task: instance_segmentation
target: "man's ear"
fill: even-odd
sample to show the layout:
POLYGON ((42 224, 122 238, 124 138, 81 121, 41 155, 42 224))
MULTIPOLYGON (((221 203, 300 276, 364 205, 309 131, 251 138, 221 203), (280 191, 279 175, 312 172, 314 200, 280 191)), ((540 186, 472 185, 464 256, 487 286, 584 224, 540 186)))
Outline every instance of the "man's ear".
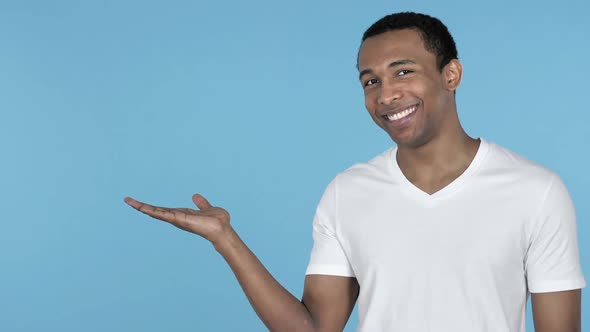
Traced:
POLYGON ((443 69, 443 73, 444 83, 447 89, 454 92, 459 86, 461 81, 462 75, 462 71, 463 71, 461 63, 456 59, 452 59, 443 69))

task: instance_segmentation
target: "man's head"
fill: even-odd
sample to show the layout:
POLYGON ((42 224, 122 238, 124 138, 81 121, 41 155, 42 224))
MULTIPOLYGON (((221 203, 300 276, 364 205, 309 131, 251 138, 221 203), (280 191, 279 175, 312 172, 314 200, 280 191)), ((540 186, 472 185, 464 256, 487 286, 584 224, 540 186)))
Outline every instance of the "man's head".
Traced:
POLYGON ((386 16, 375 23, 364 33, 358 56, 359 77, 365 94, 365 105, 376 124, 383 128, 399 146, 418 147, 438 137, 456 133, 461 128, 456 113, 454 93, 460 82, 462 74, 462 67, 458 60, 455 44, 447 29, 439 20, 426 15, 413 13, 399 13, 386 16))
POLYGON ((458 54, 455 42, 453 38, 445 25, 438 19, 424 14, 409 12, 401 12, 388 15, 382 18, 369 27, 363 35, 362 42, 371 37, 390 31, 406 29, 412 29, 419 32, 424 44, 425 48, 436 56, 438 69, 440 70, 453 59, 458 59, 458 54))

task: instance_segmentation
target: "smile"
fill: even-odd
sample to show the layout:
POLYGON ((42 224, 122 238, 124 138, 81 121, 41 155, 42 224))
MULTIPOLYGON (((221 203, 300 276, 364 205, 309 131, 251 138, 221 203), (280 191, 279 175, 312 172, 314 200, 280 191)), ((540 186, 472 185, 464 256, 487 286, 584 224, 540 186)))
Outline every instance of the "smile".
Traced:
POLYGON ((393 114, 389 114, 383 115, 384 118, 390 121, 394 121, 402 119, 415 112, 418 106, 419 105, 413 105, 399 112, 393 114))

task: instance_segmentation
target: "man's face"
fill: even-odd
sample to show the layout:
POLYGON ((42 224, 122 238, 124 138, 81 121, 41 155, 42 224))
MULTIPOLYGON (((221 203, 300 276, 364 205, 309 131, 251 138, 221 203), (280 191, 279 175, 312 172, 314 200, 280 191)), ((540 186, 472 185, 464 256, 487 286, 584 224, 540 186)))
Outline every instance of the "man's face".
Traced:
POLYGON ((451 122, 450 109, 454 104, 454 87, 450 87, 446 67, 442 73, 438 70, 435 55, 425 49, 423 41, 418 31, 410 29, 404 29, 383 33, 366 39, 360 47, 358 64, 360 75, 360 79, 365 95, 365 106, 376 124, 386 131, 399 146, 418 147, 428 142, 440 133, 443 128, 451 122))

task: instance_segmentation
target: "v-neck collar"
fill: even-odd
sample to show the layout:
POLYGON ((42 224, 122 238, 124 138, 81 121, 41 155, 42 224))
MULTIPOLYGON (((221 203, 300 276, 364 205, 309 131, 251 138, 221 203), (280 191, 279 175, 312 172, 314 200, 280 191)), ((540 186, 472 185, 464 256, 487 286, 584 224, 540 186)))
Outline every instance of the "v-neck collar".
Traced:
POLYGON ((480 166, 485 158, 489 149, 489 143, 480 137, 480 144, 476 153, 473 159, 465 171, 450 183, 435 193, 431 194, 421 190, 408 180, 402 172, 396 159, 397 147, 390 150, 389 158, 393 177, 399 182, 402 190, 414 198, 429 204, 433 203, 458 191, 480 166))

